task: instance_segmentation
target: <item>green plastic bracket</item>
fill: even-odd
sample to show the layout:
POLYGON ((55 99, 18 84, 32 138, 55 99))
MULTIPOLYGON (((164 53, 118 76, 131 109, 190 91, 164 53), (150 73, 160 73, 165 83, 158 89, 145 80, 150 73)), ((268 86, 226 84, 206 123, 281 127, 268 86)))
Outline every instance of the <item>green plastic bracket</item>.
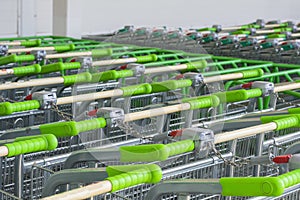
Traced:
POLYGON ((7 115, 9 115, 15 112, 27 111, 40 108, 40 104, 38 100, 28 100, 30 101, 18 102, 14 103, 6 102, 0 103, 0 116, 7 115))
POLYGON ((164 92, 172 90, 176 90, 176 89, 188 87, 192 86, 192 80, 188 79, 184 79, 182 80, 171 80, 160 82, 155 83, 151 83, 152 88, 152 92, 164 92))
POLYGON ((48 150, 53 150, 58 146, 58 142, 56 137, 54 135, 48 134, 47 135, 43 135, 24 137, 16 138, 14 142, 13 143, 5 144, 5 145, 8 149, 8 153, 7 157, 10 157, 22 154, 30 153, 48 150))
POLYGON ((113 192, 133 186, 144 183, 158 183, 162 178, 162 172, 161 168, 157 165, 153 164, 147 164, 145 165, 128 165, 114 166, 110 166, 106 168, 106 171, 109 176, 107 179, 111 182, 112 186, 112 188, 111 192, 113 192))
POLYGON ((176 142, 165 145, 163 144, 149 144, 145 145, 129 146, 124 146, 119 149, 121 157, 120 156, 120 161, 123 162, 143 162, 162 161, 167 159, 171 156, 193 151, 195 147, 193 141, 191 140, 184 140, 182 141, 176 142))
POLYGON ((38 64, 34 64, 36 65, 32 65, 21 67, 16 67, 12 68, 14 72, 14 75, 19 76, 24 76, 33 74, 37 74, 41 72, 42 67, 38 64))
POLYGON ((44 124, 39 127, 41 134, 52 134, 58 137, 68 137, 77 135, 81 132, 103 128, 106 126, 106 120, 103 118, 96 118, 94 119, 81 121, 79 122, 72 121, 64 122, 60 122, 48 124, 44 124))
POLYGON ((58 63, 54 63, 46 65, 43 65, 41 68, 41 73, 46 74, 44 73, 48 73, 60 71, 72 69, 79 69, 81 66, 80 62, 65 63, 59 62, 58 63))
POLYGON ((295 170, 276 177, 232 177, 234 178, 225 177, 220 179, 220 183, 222 186, 222 195, 225 196, 279 196, 284 193, 284 189, 289 187, 300 183, 300 169, 295 170))

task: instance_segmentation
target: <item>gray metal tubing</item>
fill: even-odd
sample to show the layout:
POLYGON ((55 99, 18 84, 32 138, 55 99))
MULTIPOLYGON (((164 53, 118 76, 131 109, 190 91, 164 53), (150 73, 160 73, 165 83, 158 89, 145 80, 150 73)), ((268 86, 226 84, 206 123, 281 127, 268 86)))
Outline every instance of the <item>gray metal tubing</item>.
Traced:
POLYGON ((299 138, 300 136, 300 131, 297 131, 297 132, 290 134, 278 137, 265 141, 263 145, 263 149, 264 151, 268 149, 269 146, 275 143, 287 143, 291 142, 295 140, 295 138, 299 138))
POLYGON ((44 186, 44 188, 42 192, 42 197, 50 196, 51 195, 55 194, 55 191, 59 186, 69 184, 69 183, 76 184, 87 184, 98 181, 101 181, 108 177, 108 175, 105 170, 105 168, 88 168, 86 169, 69 169, 58 172, 49 177, 44 186))
MULTIPOLYGON (((36 160, 28 162, 25 163, 25 169, 26 171, 31 170, 31 168, 33 165, 42 167, 43 166, 48 165, 52 165, 56 163, 62 163, 66 161, 67 159, 71 154, 71 153, 69 154, 57 155, 52 157, 36 160)), ((140 144, 141 140, 139 138, 137 139, 133 139, 111 144, 102 146, 100 149, 111 147, 118 147, 128 145, 135 145, 140 144)))
POLYGON ((288 154, 295 154, 300 153, 300 142, 297 142, 293 144, 286 149, 284 153, 285 155, 288 154))
POLYGON ((186 193, 191 194, 195 193, 214 194, 220 194, 222 191, 222 187, 220 184, 218 179, 193 179, 191 180, 172 180, 163 182, 156 185, 150 189, 145 198, 145 200, 156 200, 160 197, 159 196, 165 193, 186 193))
POLYGON ((77 163, 84 162, 89 162, 93 161, 94 162, 103 161, 107 161, 120 160, 120 153, 118 148, 111 148, 107 149, 89 149, 72 153, 67 159, 64 164, 64 169, 70 169, 74 167, 77 163))

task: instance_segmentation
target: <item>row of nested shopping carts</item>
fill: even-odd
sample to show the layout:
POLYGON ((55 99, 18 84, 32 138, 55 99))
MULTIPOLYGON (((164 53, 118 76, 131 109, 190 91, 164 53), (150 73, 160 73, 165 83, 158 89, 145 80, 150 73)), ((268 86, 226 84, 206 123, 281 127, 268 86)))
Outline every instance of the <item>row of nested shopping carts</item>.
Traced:
POLYGON ((180 49, 185 48, 189 49, 188 46, 195 44, 190 40, 195 40, 199 44, 209 53, 214 55, 235 57, 259 60, 266 60, 275 62, 299 64, 299 40, 300 36, 299 25, 292 21, 283 21, 277 20, 265 22, 264 20, 258 18, 255 22, 239 26, 226 27, 222 27, 222 25, 214 25, 210 27, 202 28, 180 28, 156 27, 152 28, 146 27, 142 27, 126 26, 111 34, 89 35, 83 37, 101 41, 106 40, 124 43, 128 43, 156 47, 164 47, 166 46, 180 49))
MULTIPOLYGON (((148 47, 149 39, 145 44, 131 43, 145 41, 142 36, 138 38, 125 30, 121 37, 123 44, 114 36, 109 41, 101 42, 85 39, 80 40, 66 37, 47 36, 0 39, 0 77, 1 82, 0 87, 0 150, 1 160, 0 199, 257 199, 298 199, 300 195, 299 143, 300 137, 299 83, 300 65, 258 60, 254 60, 205 54, 205 50, 193 39, 186 42, 171 40, 157 42, 162 46, 148 47)), ((257 31, 269 31, 276 26, 262 23, 257 31)), ((240 27, 237 31, 244 30, 240 27)))

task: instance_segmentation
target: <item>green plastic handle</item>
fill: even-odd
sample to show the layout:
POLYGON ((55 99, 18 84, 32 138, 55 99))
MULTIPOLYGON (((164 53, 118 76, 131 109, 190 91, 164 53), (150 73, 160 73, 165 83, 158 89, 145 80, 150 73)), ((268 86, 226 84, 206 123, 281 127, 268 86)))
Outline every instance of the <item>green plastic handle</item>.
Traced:
POLYGON ((36 40, 22 41, 21 42, 21 46, 29 47, 40 46, 42 41, 40 40, 42 39, 38 39, 36 40))
POLYGON ((158 58, 156 54, 152 54, 144 56, 140 56, 134 57, 138 60, 135 62, 139 63, 143 63, 154 62, 158 60, 158 58))
POLYGON ((153 91, 152 90, 151 84, 147 83, 143 83, 145 84, 141 84, 130 86, 119 88, 123 91, 123 95, 124 97, 129 96, 145 94, 149 94, 153 91))
POLYGON ((69 51, 71 51, 75 49, 75 45, 73 44, 68 44, 70 45, 55 46, 54 47, 55 51, 59 53, 69 51))
POLYGON ((241 73, 243 74, 243 78, 249 78, 256 77, 260 77, 264 75, 264 71, 261 69, 253 69, 255 70, 250 70, 242 71, 241 73))
POLYGON ((272 122, 276 123, 277 127, 276 130, 280 130, 295 127, 300 127, 300 114, 291 114, 289 115, 285 115, 267 116, 262 116, 260 119, 262 123, 267 123, 272 122))
POLYGON ((16 67, 12 68, 14 72, 14 75, 19 76, 24 76, 32 74, 36 74, 40 73, 42 68, 39 64, 35 64, 35 65, 26 66, 22 67, 16 67))
POLYGON ((300 183, 300 169, 295 170, 276 177, 236 177, 232 178, 226 177, 220 179, 220 183, 222 186, 222 195, 225 196, 279 196, 284 193, 284 189, 300 183))
POLYGON ((65 122, 61 122, 46 124, 40 125, 40 127, 39 128, 42 134, 51 134, 56 136, 57 137, 68 137, 77 135, 82 132, 98 129, 106 127, 106 120, 103 118, 93 118, 95 119, 81 121, 79 122, 71 121, 65 122))
POLYGON ((40 104, 38 100, 28 100, 30 101, 18 102, 14 103, 6 102, 0 103, 0 116, 2 115, 9 115, 15 112, 26 111, 27 111, 40 108, 40 104))
POLYGON ((144 165, 136 165, 114 166, 110 166, 106 168, 106 171, 109 176, 106 180, 108 180, 111 182, 112 188, 111 192, 113 192, 133 186, 140 184, 147 183, 159 183, 162 178, 162 171, 160 167, 158 165, 154 164, 148 164, 144 165))
POLYGON ((41 68, 41 73, 46 74, 44 73, 48 73, 60 71, 72 69, 79 69, 81 66, 80 62, 65 63, 59 62, 58 63, 54 63, 46 65, 43 65, 41 68))
POLYGON ((8 149, 8 153, 7 157, 10 157, 23 154, 37 152, 48 150, 53 150, 58 146, 58 142, 56 137, 54 135, 48 134, 46 135, 33 136, 16 138, 14 142, 13 143, 5 144, 5 145, 8 149))
POLYGON ((203 60, 194 62, 188 63, 186 63, 187 67, 187 69, 183 71, 194 71, 199 69, 203 69, 207 67, 207 62, 206 60, 203 60))
POLYGON ((193 141, 191 140, 182 140, 184 141, 174 142, 166 145, 162 144, 151 144, 132 146, 123 146, 119 148, 120 154, 120 161, 123 162, 145 162, 162 161, 166 160, 171 156, 193 151, 195 147, 193 141))
POLYGON ((90 52, 92 52, 92 56, 93 58, 97 58, 107 56, 111 56, 113 52, 112 49, 108 48, 109 49, 94 49, 90 52))
POLYGON ((64 85, 68 86, 71 85, 75 84, 76 83, 84 83, 91 82, 92 78, 92 75, 90 73, 86 72, 82 73, 73 75, 63 76, 64 81, 64 85))
POLYGON ((25 62, 34 61, 35 60, 35 56, 33 55, 19 55, 21 56, 13 55, 8 55, 10 56, 1 57, 0 60, 0 66, 3 65, 9 64, 12 63, 21 62, 25 62))
POLYGON ((188 79, 184 79, 182 80, 171 80, 160 82, 155 83, 151 83, 152 88, 152 92, 164 92, 172 90, 176 90, 176 89, 188 87, 192 86, 192 80, 188 79))
POLYGON ((92 74, 92 82, 99 82, 104 81, 115 80, 121 78, 130 77, 134 76, 134 72, 131 70, 123 70, 119 71, 113 70, 108 70, 103 72, 92 74))
POLYGON ((247 100, 251 98, 259 97, 263 94, 262 93, 261 89, 258 88, 247 90, 244 89, 231 91, 222 92, 214 94, 219 97, 221 103, 229 103, 241 101, 247 100))
POLYGON ((204 108, 217 107, 220 103, 220 101, 218 97, 214 95, 209 95, 211 96, 206 96, 194 98, 184 99, 181 101, 184 103, 189 103, 190 105, 190 110, 200 109, 204 108))

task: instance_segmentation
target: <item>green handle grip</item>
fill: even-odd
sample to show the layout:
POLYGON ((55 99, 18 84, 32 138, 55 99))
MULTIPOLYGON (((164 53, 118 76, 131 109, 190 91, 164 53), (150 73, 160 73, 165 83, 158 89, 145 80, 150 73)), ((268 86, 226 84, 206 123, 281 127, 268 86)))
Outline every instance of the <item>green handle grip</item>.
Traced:
POLYGON ((218 97, 214 95, 209 95, 211 96, 206 96, 195 98, 185 99, 181 101, 184 103, 189 103, 190 105, 190 110, 201 109, 203 108, 216 107, 220 104, 220 101, 218 97))
POLYGON ((16 138, 14 142, 13 143, 5 144, 5 145, 8 149, 8 153, 7 157, 10 157, 22 154, 29 153, 38 152, 40 151, 51 150, 55 149, 58 145, 58 143, 57 139, 54 135, 48 134, 47 135, 43 135, 27 137, 16 138))
POLYGON ((300 127, 300 115, 298 114, 291 114, 289 115, 285 115, 267 116, 262 116, 260 119, 262 123, 267 123, 272 122, 276 123, 277 127, 276 130, 280 130, 289 128, 294 127, 300 127))
POLYGON ((192 86, 192 80, 188 79, 184 79, 182 80, 170 80, 162 82, 152 83, 151 84, 152 88, 152 92, 164 92, 172 90, 176 90, 176 89, 188 87, 192 86))
POLYGON ((249 78, 256 77, 260 77, 264 75, 264 71, 261 69, 255 69, 253 70, 249 70, 240 72, 243 74, 243 78, 249 78))
POLYGON ((138 60, 135 62, 140 63, 154 62, 158 60, 158 58, 156 54, 152 54, 144 56, 140 56, 134 57, 138 60))
POLYGON ((267 38, 271 39, 280 38, 286 38, 286 35, 284 34, 269 34, 271 35, 267 35, 267 38))
POLYGON ((193 140, 183 140, 181 141, 167 144, 166 147, 168 148, 169 156, 172 156, 184 153, 193 151, 195 149, 195 145, 193 140))
POLYGON ((120 154, 120 161, 123 162, 145 162, 162 161, 168 159, 168 157, 184 153, 193 151, 195 147, 193 141, 191 140, 185 140, 177 142, 176 142, 165 145, 163 144, 151 144, 132 146, 124 146, 119 148, 120 154))
POLYGON ((84 83, 91 82, 92 78, 92 75, 90 73, 86 72, 82 73, 73 75, 63 76, 64 81, 64 85, 68 86, 71 85, 75 84, 76 83, 84 83))
POLYGON ((244 89, 231 91, 230 91, 218 93, 214 94, 219 97, 220 101, 223 103, 229 103, 236 102, 240 101, 247 100, 250 98, 258 97, 262 95, 262 93, 261 89, 258 88, 247 90, 244 89))
POLYGON ((70 45, 55 46, 54 47, 55 51, 59 53, 69 51, 71 51, 75 49, 75 45, 73 44, 68 44, 70 45))
POLYGON ((110 166, 106 168, 106 172, 107 172, 109 176, 106 180, 108 180, 111 182, 112 188, 111 192, 113 192, 133 186, 140 184, 147 183, 158 183, 162 178, 162 172, 161 168, 157 165, 153 164, 148 164, 146 165, 139 165, 117 166, 110 166))
POLYGON ((42 68, 39 64, 35 64, 35 65, 26 66, 22 67, 15 67, 13 68, 14 74, 14 75, 19 76, 24 76, 32 74, 36 74, 40 73, 42 68))
POLYGON ((94 49, 90 52, 92 52, 92 57, 96 58, 101 57, 107 56, 111 56, 113 52, 112 49, 108 48, 109 49, 94 49))
POLYGON ((205 60, 200 60, 202 61, 193 62, 185 64, 187 65, 187 69, 183 71, 193 71, 198 69, 202 69, 207 67, 207 61, 205 60))
POLYGON ((41 68, 41 73, 48 73, 60 71, 71 69, 79 69, 81 66, 82 65, 78 62, 67 63, 57 62, 59 63, 54 63, 46 65, 43 65, 41 68))
POLYGON ((0 103, 0 116, 7 115, 9 115, 15 112, 26 111, 27 111, 40 108, 40 104, 39 101, 35 100, 28 100, 30 101, 18 102, 14 103, 6 102, 0 103))
POLYGON ((16 55, 11 55, 9 56, 1 57, 0 60, 0 66, 3 65, 4 65, 12 63, 29 61, 33 61, 35 60, 35 56, 33 55, 22 55, 18 56, 16 55))
POLYGON ((300 114, 300 107, 298 108, 292 108, 288 109, 288 113, 293 114, 300 114))
POLYGON ((298 169, 282 175, 275 177, 240 177, 230 178, 228 177, 219 179, 222 186, 222 195, 225 196, 277 196, 281 195, 284 191, 284 189, 289 187, 300 183, 300 169, 298 169))
POLYGON ((252 98, 258 97, 262 96, 262 90, 258 88, 253 89, 247 90, 246 91, 247 99, 252 98))
POLYGON ((145 83, 143 84, 141 84, 130 86, 119 88, 123 91, 123 95, 124 97, 128 96, 144 94, 149 94, 153 91, 152 90, 151 84, 145 83))
POLYGON ((106 126, 106 120, 103 118, 96 118, 94 119, 81 121, 79 122, 72 121, 64 122, 60 122, 40 125, 40 127, 39 128, 42 134, 52 134, 58 137, 68 137, 77 135, 81 132, 103 128, 106 126))
POLYGON ((42 41, 40 40, 42 39, 38 39, 36 40, 22 41, 21 42, 21 46, 29 47, 40 46, 42 41))
POLYGON ((130 77, 134 76, 134 72, 131 70, 123 70, 119 71, 113 70, 108 70, 103 72, 92 74, 92 82, 98 82, 111 80, 115 80, 121 78, 130 77))

